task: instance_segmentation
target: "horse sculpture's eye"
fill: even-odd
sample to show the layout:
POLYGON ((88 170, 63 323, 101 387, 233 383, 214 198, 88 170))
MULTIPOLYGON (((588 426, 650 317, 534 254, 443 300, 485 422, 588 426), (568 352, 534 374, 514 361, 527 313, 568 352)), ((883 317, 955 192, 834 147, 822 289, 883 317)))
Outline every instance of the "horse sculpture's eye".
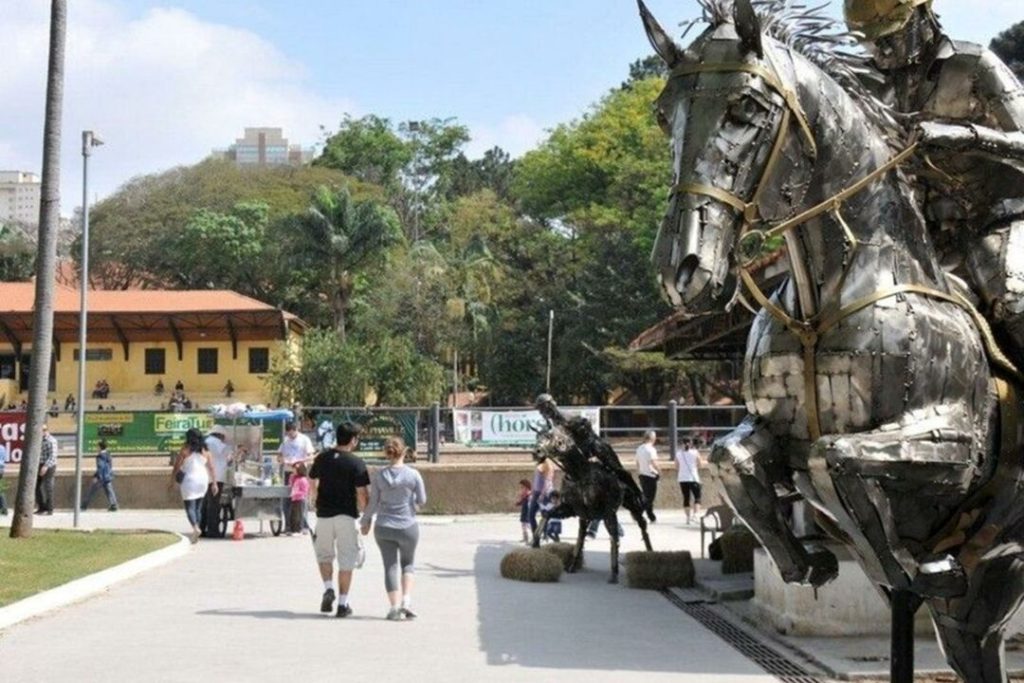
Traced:
POLYGON ((756 123, 760 117, 766 113, 765 107, 756 99, 752 97, 743 97, 729 104, 727 112, 728 119, 732 121, 744 124, 756 123))

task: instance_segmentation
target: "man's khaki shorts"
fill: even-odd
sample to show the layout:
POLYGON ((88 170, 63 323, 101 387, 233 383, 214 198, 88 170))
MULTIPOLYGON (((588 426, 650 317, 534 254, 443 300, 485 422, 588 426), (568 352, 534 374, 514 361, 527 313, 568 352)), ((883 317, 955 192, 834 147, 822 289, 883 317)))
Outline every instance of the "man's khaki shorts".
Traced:
POLYGON ((357 566, 360 545, 356 519, 345 515, 338 515, 333 517, 317 518, 314 546, 316 558, 319 563, 331 563, 337 558, 338 570, 349 571, 357 566))

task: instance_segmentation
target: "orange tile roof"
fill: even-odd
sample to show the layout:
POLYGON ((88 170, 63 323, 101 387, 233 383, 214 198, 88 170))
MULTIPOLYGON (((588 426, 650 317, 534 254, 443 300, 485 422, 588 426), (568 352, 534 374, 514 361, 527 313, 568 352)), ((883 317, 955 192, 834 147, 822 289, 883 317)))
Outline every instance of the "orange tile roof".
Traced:
MULTIPOLYGON (((275 311, 275 307, 230 290, 90 290, 88 294, 88 307, 90 312, 116 314, 229 312, 248 311, 275 311)), ((0 282, 0 313, 27 313, 32 312, 35 294, 35 284, 31 282, 0 282)), ((55 284, 54 313, 77 313, 80 309, 79 290, 62 285, 55 284)))

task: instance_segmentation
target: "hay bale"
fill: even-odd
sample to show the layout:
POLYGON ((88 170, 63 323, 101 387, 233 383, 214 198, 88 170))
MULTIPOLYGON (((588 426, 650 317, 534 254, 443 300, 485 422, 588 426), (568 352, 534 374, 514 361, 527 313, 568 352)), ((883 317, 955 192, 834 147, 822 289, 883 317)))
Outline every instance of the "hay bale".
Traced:
POLYGON ((695 571, 691 555, 688 551, 636 551, 625 554, 625 571, 626 585, 632 588, 651 589, 658 590, 670 587, 690 587, 694 585, 695 571))
POLYGON ((722 574, 744 573, 753 571, 753 563, 754 549, 760 546, 753 534, 744 526, 735 525, 721 535, 722 567, 722 574))
MULTIPOLYGON (((575 545, 570 543, 562 542, 556 542, 547 544, 541 546, 541 549, 558 557, 561 561, 564 569, 568 571, 572 561, 575 545)), ((580 569, 583 569, 583 559, 581 556, 580 569)))
POLYGON ((500 572, 502 577, 515 580, 530 582, 557 582, 563 570, 562 560, 555 554, 541 549, 527 548, 519 548, 511 551, 502 558, 500 565, 500 572))

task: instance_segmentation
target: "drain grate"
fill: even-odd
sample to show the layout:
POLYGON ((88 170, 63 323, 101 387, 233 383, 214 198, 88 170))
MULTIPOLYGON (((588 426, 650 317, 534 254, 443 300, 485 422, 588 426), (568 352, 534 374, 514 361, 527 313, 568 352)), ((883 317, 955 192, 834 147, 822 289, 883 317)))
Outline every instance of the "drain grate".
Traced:
POLYGON ((809 672, 774 649, 750 635, 747 631, 721 616, 708 606, 706 600, 689 595, 682 598, 670 590, 663 590, 662 594, 671 602, 770 674, 775 676, 784 683, 825 683, 821 678, 809 672))

